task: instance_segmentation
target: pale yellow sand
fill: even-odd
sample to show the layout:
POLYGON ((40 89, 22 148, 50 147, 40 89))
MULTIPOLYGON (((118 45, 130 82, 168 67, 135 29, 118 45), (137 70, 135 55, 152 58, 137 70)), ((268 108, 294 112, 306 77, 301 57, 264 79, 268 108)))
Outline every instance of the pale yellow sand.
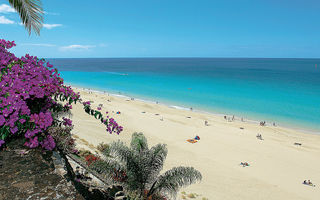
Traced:
MULTIPOLYGON (((160 143, 165 143, 168 147, 168 156, 164 166, 164 170, 177 166, 192 166, 199 170, 203 176, 202 182, 184 188, 180 191, 192 192, 203 195, 197 198, 233 200, 237 199, 270 200, 287 200, 320 199, 320 135, 305 134, 297 131, 279 127, 262 127, 256 124, 238 121, 228 122, 219 116, 175 109, 164 105, 143 102, 136 100, 132 101, 127 98, 122 98, 96 93, 91 94, 78 89, 83 99, 94 101, 92 108, 96 108, 99 104, 103 104, 103 113, 108 110, 120 125, 124 125, 124 131, 119 135, 106 133, 104 126, 97 120, 85 113, 82 106, 78 104, 74 106, 72 119, 75 127, 73 132, 79 137, 78 142, 79 147, 83 147, 84 140, 95 146, 102 142, 109 142, 120 139, 129 143, 132 132, 143 132, 147 138, 150 146, 160 143), (198 143, 192 144, 185 141, 194 137, 198 134, 201 139, 198 143), (310 179, 317 187, 306 186, 301 183, 306 179, 310 179), (249 163, 250 167, 242 167, 238 164, 245 161, 249 163), (256 139, 257 133, 262 133, 263 141, 256 139), (206 119, 211 126, 203 125, 206 119), (302 146, 295 146, 295 142, 302 143, 302 146), (120 115, 111 112, 121 111, 120 115), (163 117, 163 121, 159 120, 163 117)), ((177 199, 181 199, 180 192, 177 199)))

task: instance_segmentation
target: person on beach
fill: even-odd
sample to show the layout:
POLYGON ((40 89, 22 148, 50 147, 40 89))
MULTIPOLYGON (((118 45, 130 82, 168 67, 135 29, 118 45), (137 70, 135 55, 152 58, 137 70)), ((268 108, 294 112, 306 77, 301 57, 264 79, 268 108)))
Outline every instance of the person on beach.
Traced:
POLYGON ((309 179, 308 181, 304 180, 303 183, 303 184, 315 187, 315 186, 309 179))
POLYGON ((208 121, 205 121, 205 126, 208 126, 208 121))
POLYGON ((240 166, 241 165, 244 167, 246 167, 250 165, 246 162, 241 162, 240 166))
POLYGON ((265 121, 261 121, 260 124, 260 126, 265 126, 266 121, 265 123, 265 121))
POLYGON ((235 119, 235 116, 233 114, 232 121, 236 120, 235 119))
POLYGON ((227 116, 224 116, 224 119, 227 120, 227 116))
POLYGON ((191 107, 190 110, 191 111, 194 109, 191 107))
POLYGON ((261 134, 257 134, 257 136, 256 137, 261 140, 263 140, 262 137, 262 135, 261 134))

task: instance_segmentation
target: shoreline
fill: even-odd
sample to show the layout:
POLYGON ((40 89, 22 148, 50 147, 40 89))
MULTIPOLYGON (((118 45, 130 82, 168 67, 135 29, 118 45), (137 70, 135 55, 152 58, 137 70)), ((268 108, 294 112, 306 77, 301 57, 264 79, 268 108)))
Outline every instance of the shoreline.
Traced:
POLYGON ((93 109, 102 104, 101 113, 108 112, 124 129, 119 135, 106 133, 105 126, 91 116, 85 113, 81 104, 77 104, 73 106, 71 119, 74 125, 73 133, 76 139, 77 148, 84 148, 94 153, 101 142, 108 143, 119 140, 129 145, 132 133, 137 132, 143 133, 148 141, 149 147, 159 144, 167 144, 168 154, 161 173, 178 166, 190 166, 200 171, 203 177, 201 182, 181 189, 177 196, 182 196, 181 192, 201 194, 194 200, 199 200, 203 197, 210 199, 224 199, 228 200, 241 199, 274 200, 281 199, 302 200, 316 200, 320 193, 320 176, 319 172, 320 162, 318 158, 320 154, 320 135, 304 133, 296 130, 282 127, 262 126, 256 123, 242 122, 238 120, 230 122, 224 119, 222 115, 215 115, 186 110, 177 109, 166 105, 147 102, 116 95, 108 94, 100 91, 86 90, 74 88, 75 92, 80 92, 83 101, 90 101, 93 109), (309 187, 301 183, 305 180, 311 180, 317 187, 309 187), (195 143, 187 142, 194 137, 198 135, 201 139, 195 143), (241 162, 246 162, 251 165, 247 167, 241 166, 241 162), (204 124, 206 120, 209 125, 204 124))
MULTIPOLYGON (((162 105, 179 110, 190 111, 203 114, 215 116, 213 117, 222 117, 226 116, 232 119, 232 115, 214 112, 206 111, 199 109, 200 110, 192 108, 192 110, 189 108, 177 105, 174 105, 160 102, 151 100, 147 100, 139 98, 134 98, 134 101, 135 100, 146 103, 157 104, 162 105)), ((125 98, 129 98, 130 99, 134 97, 130 96, 126 95, 119 93, 121 94, 117 94, 106 90, 93 89, 75 84, 67 83, 69 85, 73 88, 80 90, 94 92, 104 95, 107 94, 111 96, 117 97, 125 99, 125 98)), ((276 124, 276 126, 272 126, 272 122, 266 122, 265 126, 269 127, 278 127, 282 128, 295 130, 299 132, 301 132, 305 134, 320 135, 320 131, 319 130, 303 128, 299 127, 292 126, 290 123, 283 125, 276 124)), ((235 120, 233 121, 236 121, 246 123, 259 125, 260 121, 254 120, 255 119, 243 118, 236 116, 238 115, 233 115, 235 120)))

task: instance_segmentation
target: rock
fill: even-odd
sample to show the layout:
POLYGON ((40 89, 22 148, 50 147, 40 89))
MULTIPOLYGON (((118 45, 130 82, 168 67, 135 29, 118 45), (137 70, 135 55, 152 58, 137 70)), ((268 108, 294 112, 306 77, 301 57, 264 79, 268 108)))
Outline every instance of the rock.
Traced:
POLYGON ((114 200, 125 200, 128 198, 124 195, 126 194, 122 191, 120 191, 116 193, 115 196, 114 200))
POLYGON ((85 200, 77 191, 73 185, 68 183, 64 178, 54 172, 55 170, 50 152, 43 153, 41 149, 29 149, 27 154, 21 155, 20 150, 25 148, 23 145, 23 139, 19 140, 16 140, 9 143, 10 148, 0 151, 0 155, 2 167, 0 167, 0 199, 8 199, 12 200, 19 199, 53 199, 57 200, 74 199, 85 200))

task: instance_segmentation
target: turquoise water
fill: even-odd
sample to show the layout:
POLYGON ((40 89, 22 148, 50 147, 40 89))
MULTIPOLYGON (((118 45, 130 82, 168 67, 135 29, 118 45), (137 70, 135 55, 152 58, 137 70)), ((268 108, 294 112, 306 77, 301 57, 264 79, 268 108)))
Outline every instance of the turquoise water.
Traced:
POLYGON ((143 99, 161 102, 167 104, 175 105, 209 112, 234 115, 259 121, 275 122, 282 125, 317 131, 320 131, 320 70, 317 66, 320 61, 319 59, 55 59, 51 62, 62 71, 62 75, 67 83, 99 90, 104 90, 114 93, 122 92, 121 94, 143 99))

